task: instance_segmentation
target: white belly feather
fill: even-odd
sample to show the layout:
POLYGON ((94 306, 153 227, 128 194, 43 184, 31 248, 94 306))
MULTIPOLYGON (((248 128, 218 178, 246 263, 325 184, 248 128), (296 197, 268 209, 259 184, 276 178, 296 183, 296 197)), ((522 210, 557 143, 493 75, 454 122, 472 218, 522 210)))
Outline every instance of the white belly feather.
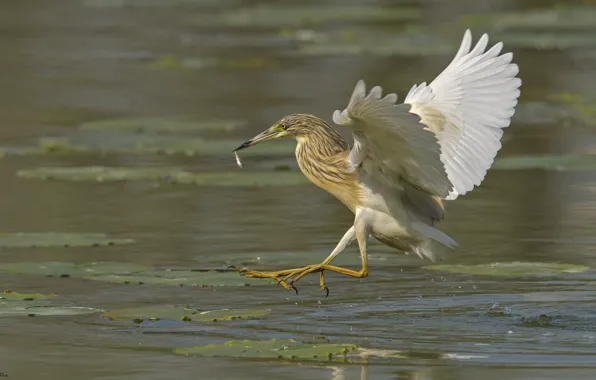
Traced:
POLYGON ((456 242, 448 236, 430 225, 424 223, 406 210, 401 197, 402 193, 394 187, 390 187, 377 181, 366 178, 359 182, 365 195, 361 206, 356 211, 356 218, 363 222, 367 226, 369 233, 382 243, 408 254, 414 252, 420 256, 435 260, 435 252, 437 248, 434 241, 449 247, 457 246, 456 242))

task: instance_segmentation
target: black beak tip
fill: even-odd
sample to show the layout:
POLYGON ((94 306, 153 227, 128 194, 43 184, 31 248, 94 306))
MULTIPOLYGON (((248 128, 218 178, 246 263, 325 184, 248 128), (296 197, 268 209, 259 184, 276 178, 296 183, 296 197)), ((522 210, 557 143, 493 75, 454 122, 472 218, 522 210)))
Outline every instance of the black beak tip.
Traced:
POLYGON ((242 149, 247 148, 249 145, 250 147, 250 141, 247 141, 245 142, 241 145, 232 151, 235 152, 242 149))

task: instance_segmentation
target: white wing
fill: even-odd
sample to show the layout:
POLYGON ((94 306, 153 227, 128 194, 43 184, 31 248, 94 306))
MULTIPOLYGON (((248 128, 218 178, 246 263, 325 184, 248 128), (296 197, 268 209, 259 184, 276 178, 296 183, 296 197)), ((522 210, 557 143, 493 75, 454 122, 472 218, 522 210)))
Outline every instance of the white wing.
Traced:
POLYGON ((521 80, 515 76, 519 73, 518 65, 512 63, 512 52, 498 56, 503 46, 501 41, 485 52, 488 42, 488 37, 485 33, 470 52, 472 38, 469 30, 467 30, 457 53, 446 69, 428 86, 424 83, 413 87, 407 95, 404 102, 412 105, 411 111, 420 116, 423 123, 436 134, 441 147, 441 158, 453 187, 446 199, 454 199, 480 185, 501 146, 502 128, 509 126, 520 91, 521 80))
POLYGON ((372 176, 376 179, 401 190, 400 180, 404 179, 417 188, 431 194, 446 197, 453 188, 440 157, 440 147, 435 134, 422 124, 418 116, 410 112, 410 105, 404 104, 395 105, 398 96, 392 93, 381 99, 382 89, 378 86, 371 89, 367 96, 364 81, 359 81, 345 110, 334 112, 333 119, 336 124, 353 128, 354 145, 350 154, 350 162, 360 173, 372 176))

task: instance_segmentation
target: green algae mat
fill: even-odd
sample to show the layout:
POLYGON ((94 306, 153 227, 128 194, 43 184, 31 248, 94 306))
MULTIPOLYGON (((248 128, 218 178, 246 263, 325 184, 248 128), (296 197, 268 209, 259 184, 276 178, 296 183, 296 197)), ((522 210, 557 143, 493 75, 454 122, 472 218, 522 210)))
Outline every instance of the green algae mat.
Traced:
POLYGON ((307 180, 300 172, 284 171, 258 171, 208 172, 192 172, 170 167, 116 167, 92 166, 90 167, 42 167, 30 169, 24 169, 17 172, 17 176, 26 179, 74 181, 110 182, 133 181, 162 181, 177 184, 190 184, 200 186, 225 187, 258 187, 281 186, 294 186, 308 184, 307 180))
POLYGON ((368 358, 401 359, 409 357, 407 353, 397 350, 371 349, 348 343, 310 342, 303 342, 292 339, 274 339, 268 340, 231 340, 224 343, 174 349, 174 353, 181 355, 201 357, 215 357, 269 360, 283 360, 297 362, 311 362, 318 363, 325 362, 348 363, 368 362, 368 358))
POLYGON ((77 306, 61 301, 53 294, 29 293, 20 293, 6 290, 0 294, 0 317, 14 317, 59 316, 67 316, 100 313, 102 310, 94 308, 77 306))
POLYGON ((17 262, 0 264, 0 272, 30 275, 39 275, 48 277, 73 278, 81 278, 91 280, 123 284, 178 286, 191 286, 200 287, 270 285, 276 283, 271 280, 248 278, 241 276, 234 270, 208 269, 194 270, 158 270, 151 267, 135 263, 119 262, 94 262, 79 264, 64 262, 17 262))
POLYGON ((299 361, 330 361, 339 356, 344 357, 350 352, 358 347, 352 344, 330 344, 326 343, 316 344, 311 344, 303 343, 292 340, 281 340, 273 339, 268 341, 253 341, 249 340, 237 341, 232 340, 222 344, 213 344, 188 348, 176 348, 175 353, 183 355, 211 357, 250 358, 273 359, 289 359, 299 361))
POLYGON ((591 268, 581 265, 554 263, 526 262, 511 262, 509 263, 497 263, 473 265, 439 265, 425 266, 424 269, 453 273, 482 275, 505 276, 547 275, 554 275, 570 273, 576 273, 585 272, 591 268))
POLYGON ((102 233, 69 233, 55 232, 33 233, 18 232, 16 233, 0 233, 0 247, 14 248, 19 247, 86 247, 109 246, 134 243, 134 239, 124 238, 114 238, 102 233))
POLYGON ((270 313, 268 310, 258 309, 244 309, 236 310, 232 309, 212 310, 201 311, 201 310, 187 306, 171 305, 154 305, 131 308, 111 310, 104 313, 103 317, 111 320, 122 321, 132 321, 140 323, 146 320, 153 321, 162 320, 208 322, 233 321, 251 319, 263 317, 270 313))

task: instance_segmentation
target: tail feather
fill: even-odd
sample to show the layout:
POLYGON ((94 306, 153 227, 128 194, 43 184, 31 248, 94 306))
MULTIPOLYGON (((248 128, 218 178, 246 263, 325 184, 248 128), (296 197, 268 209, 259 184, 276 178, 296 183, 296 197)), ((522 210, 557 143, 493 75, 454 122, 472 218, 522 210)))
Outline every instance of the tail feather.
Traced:
POLYGON ((444 233, 433 227, 419 221, 416 221, 411 224, 412 229, 419 234, 428 238, 415 248, 414 252, 423 259, 426 258, 433 262, 437 261, 445 256, 447 252, 447 248, 452 249, 458 247, 457 242, 444 233))

